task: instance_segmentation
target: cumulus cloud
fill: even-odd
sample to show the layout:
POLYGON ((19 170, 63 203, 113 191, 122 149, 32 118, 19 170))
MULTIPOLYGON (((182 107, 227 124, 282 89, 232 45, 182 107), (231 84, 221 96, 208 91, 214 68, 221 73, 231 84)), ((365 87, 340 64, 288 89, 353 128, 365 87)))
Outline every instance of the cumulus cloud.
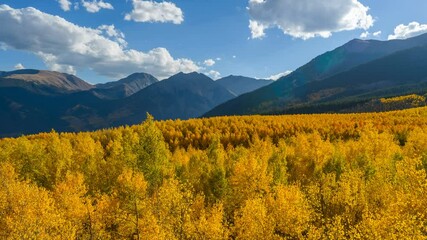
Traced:
POLYGON ((375 37, 379 37, 382 33, 382 31, 376 31, 378 32, 374 32, 373 35, 375 37))
POLYGON ((212 79, 216 80, 220 78, 221 74, 217 71, 213 70, 210 71, 206 74, 209 75, 212 79))
POLYGON ((256 38, 261 38, 265 36, 265 32, 264 32, 267 27, 268 29, 268 26, 265 26, 259 22, 254 20, 250 20, 249 23, 249 28, 251 31, 251 35, 253 39, 256 38))
POLYGON ((188 59, 174 59, 167 49, 159 47, 146 52, 126 48, 124 35, 112 26, 102 26, 97 29, 82 27, 69 22, 62 18, 45 13, 33 8, 14 9, 6 5, 0 5, 0 21, 3 25, 0 29, 0 41, 11 48, 31 52, 40 57, 51 70, 75 73, 77 69, 89 68, 101 75, 117 78, 125 76, 133 72, 142 71, 150 73, 161 79, 166 78, 179 72, 192 72, 201 69, 194 62, 188 59))
POLYGON ((203 64, 206 66, 210 67, 214 65, 215 65, 216 62, 212 59, 208 59, 206 60, 205 60, 203 64))
POLYGON ((407 25, 401 24, 397 26, 394 30, 394 34, 388 36, 388 40, 399 39, 404 39, 412 37, 423 34, 423 33, 427 33, 427 24, 421 24, 417 22, 412 22, 407 25))
POLYGON ((161 2, 138 0, 132 0, 133 8, 132 12, 125 15, 125 20, 131 21, 132 20, 136 22, 171 22, 175 24, 181 24, 184 20, 183 11, 173 3, 164 1, 165 2, 161 2))
POLYGON ((108 9, 112 10, 115 8, 109 3, 105 2, 102 0, 98 0, 88 1, 82 0, 82 5, 88 12, 93 13, 99 12, 102 9, 108 9))
POLYGON ((67 0, 57 0, 60 5, 60 8, 64 11, 70 11, 71 5, 72 5, 71 1, 67 0))
POLYGON ((19 63, 15 65, 14 68, 14 69, 19 70, 25 69, 26 68, 22 65, 24 64, 19 63))
POLYGON ((289 70, 287 70, 287 71, 273 75, 267 78, 268 79, 273 80, 277 80, 282 77, 289 75, 289 74, 293 72, 289 70))
POLYGON ((251 31, 251 35, 252 39, 265 37, 265 29, 277 27, 286 34, 296 38, 307 39, 319 36, 326 38, 330 37, 333 32, 358 29, 362 29, 367 30, 372 26, 374 21, 372 16, 368 14, 369 8, 365 6, 357 0, 330 0, 326 2, 323 0, 301 0, 297 1, 291 0, 250 0, 248 8, 250 16, 249 27, 251 31))
POLYGON ((111 38, 118 43, 123 47, 127 47, 127 43, 125 39, 125 36, 120 30, 116 29, 114 25, 102 25, 98 27, 98 30, 100 30, 109 37, 111 38))

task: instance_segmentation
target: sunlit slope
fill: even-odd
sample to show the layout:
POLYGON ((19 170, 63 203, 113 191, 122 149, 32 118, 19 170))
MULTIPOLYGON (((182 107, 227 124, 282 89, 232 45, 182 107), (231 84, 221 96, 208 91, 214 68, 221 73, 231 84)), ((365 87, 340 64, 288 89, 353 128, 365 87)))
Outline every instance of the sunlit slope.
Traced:
POLYGON ((237 115, 260 114, 270 114, 288 112, 310 113, 321 112, 337 112, 347 107, 352 107, 360 101, 365 101, 375 98, 395 96, 418 92, 427 89, 426 83, 427 73, 426 69, 427 59, 427 33, 420 36, 403 40, 381 41, 373 41, 353 40, 338 48, 317 57, 288 75, 267 86, 247 94, 242 95, 218 106, 204 115, 207 116, 237 115))

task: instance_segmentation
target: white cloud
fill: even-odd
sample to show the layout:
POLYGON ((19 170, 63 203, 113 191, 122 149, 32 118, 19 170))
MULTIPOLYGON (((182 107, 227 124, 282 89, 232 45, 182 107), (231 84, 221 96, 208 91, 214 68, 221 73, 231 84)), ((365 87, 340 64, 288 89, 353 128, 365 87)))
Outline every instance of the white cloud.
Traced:
POLYGON ((70 8, 72 4, 71 1, 67 0, 57 0, 60 5, 61 9, 64 11, 70 11, 70 8))
POLYGON ((208 59, 206 60, 205 60, 203 64, 206 66, 210 67, 214 65, 215 65, 216 62, 212 59, 208 59))
POLYGON ((3 25, 0 29, 0 41, 11 48, 31 52, 40 57, 51 70, 73 73, 78 69, 88 68, 102 75, 116 78, 125 76, 133 72, 148 72, 161 79, 166 78, 179 72, 192 72, 201 69, 194 62, 188 59, 174 59, 170 54, 167 49, 159 47, 146 52, 126 48, 124 36, 112 26, 102 26, 98 29, 83 27, 71 23, 60 17, 48 14, 31 7, 20 9, 13 9, 6 5, 0 5, 0 21, 3 25))
POLYGON ((19 63, 15 65, 14 68, 14 69, 19 70, 25 69, 26 68, 22 65, 24 64, 19 63))
POLYGON ((367 32, 364 32, 360 34, 360 38, 365 39, 369 37, 370 36, 370 32, 369 31, 365 31, 367 32))
POLYGON ((423 33, 427 33, 427 24, 421 24, 417 22, 412 22, 407 25, 401 24, 397 26, 394 30, 394 34, 388 36, 388 40, 399 39, 404 39, 412 37, 423 34, 423 33))
POLYGON ((379 37, 382 33, 382 31, 376 31, 378 32, 374 32, 373 35, 375 37, 379 37))
POLYGON ((212 79, 216 80, 220 78, 221 74, 217 71, 213 70, 210 71, 206 74, 209 75, 212 79))
POLYGON ((235 59, 238 57, 235 55, 233 55, 232 58, 235 59))
POLYGON ((257 21, 253 20, 249 20, 249 27, 251 31, 251 35, 253 39, 258 38, 263 38, 265 36, 265 32, 264 31, 266 27, 262 24, 257 21))
POLYGON ((222 60, 219 56, 218 58, 217 56, 216 61, 221 61, 222 60))
POLYGON ((378 38, 382 33, 382 31, 378 31, 373 33, 368 32, 370 31, 366 31, 360 34, 360 38, 365 39, 369 38, 371 36, 378 38))
POLYGON ((113 10, 114 8, 111 4, 102 0, 96 0, 88 1, 82 0, 81 2, 83 7, 89 12, 91 13, 95 13, 100 11, 102 9, 108 9, 113 10))
POLYGON ((319 36, 326 38, 331 36, 333 32, 358 29, 362 29, 367 30, 372 26, 374 21, 372 16, 368 14, 369 8, 360 3, 358 0, 330 0, 326 2, 322 0, 250 0, 248 9, 250 16, 249 26, 252 38, 261 38, 265 36, 265 29, 277 27, 286 34, 296 38, 307 39, 319 36))
POLYGON ((114 25, 102 25, 98 27, 99 30, 104 31, 104 35, 105 34, 110 38, 112 38, 123 47, 127 47, 127 43, 125 39, 125 36, 120 30, 116 29, 114 25))
POLYGON ((277 80, 282 77, 289 75, 289 74, 293 72, 289 70, 287 70, 287 71, 273 75, 265 79, 276 80, 277 80))
POLYGON ((132 12, 125 15, 125 20, 132 20, 136 22, 171 22, 175 24, 181 24, 184 20, 183 11, 174 4, 175 3, 169 2, 159 2, 139 0, 132 0, 133 8, 132 12))
POLYGON ((264 0, 249 0, 249 3, 257 4, 256 3, 260 4, 264 2, 264 0))

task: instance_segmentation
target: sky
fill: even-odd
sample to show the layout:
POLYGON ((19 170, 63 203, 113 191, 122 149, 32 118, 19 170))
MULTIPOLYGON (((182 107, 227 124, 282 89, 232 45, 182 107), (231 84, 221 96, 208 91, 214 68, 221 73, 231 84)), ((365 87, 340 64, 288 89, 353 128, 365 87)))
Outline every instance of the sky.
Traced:
POLYGON ((74 74, 91 83, 97 83, 117 80, 135 72, 147 72, 160 79, 165 79, 179 72, 201 72, 215 79, 231 75, 276 79, 296 69, 322 53, 332 50, 355 38, 380 40, 403 39, 427 32, 427 1, 423 0, 221 0, 168 0, 162 1, 128 0, 0 0, 0 71, 9 71, 20 69, 44 69, 74 74))

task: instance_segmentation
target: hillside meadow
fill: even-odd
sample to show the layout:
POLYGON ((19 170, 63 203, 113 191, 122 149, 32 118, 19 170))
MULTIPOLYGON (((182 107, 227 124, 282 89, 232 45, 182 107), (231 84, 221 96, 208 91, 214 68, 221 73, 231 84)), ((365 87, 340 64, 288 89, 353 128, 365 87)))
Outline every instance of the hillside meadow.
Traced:
POLYGON ((382 113, 223 117, 179 121, 155 121, 150 117, 142 124, 92 132, 72 133, 47 133, 0 140, 0 239, 427 239, 427 107, 406 110, 382 113))

